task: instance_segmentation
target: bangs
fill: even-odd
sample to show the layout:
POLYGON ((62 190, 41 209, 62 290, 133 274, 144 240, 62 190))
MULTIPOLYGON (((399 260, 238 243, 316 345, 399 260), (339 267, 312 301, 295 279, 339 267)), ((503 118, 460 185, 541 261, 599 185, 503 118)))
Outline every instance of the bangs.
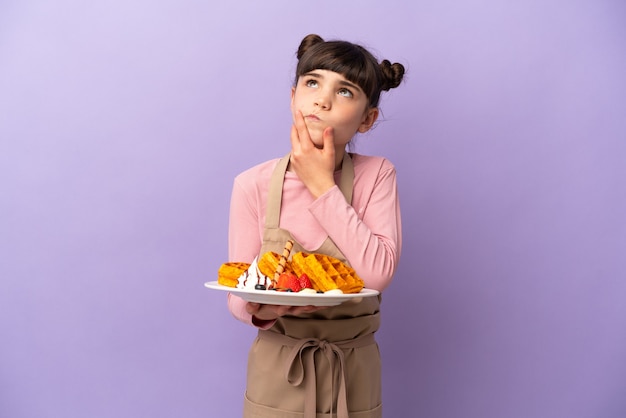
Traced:
POLYGON ((368 52, 357 46, 346 42, 337 41, 333 42, 325 42, 312 46, 299 61, 296 72, 297 78, 316 69, 333 71, 341 75, 351 82, 359 86, 367 96, 371 105, 376 106, 378 101, 378 97, 380 93, 376 94, 377 86, 379 86, 381 77, 378 65, 374 58, 369 56, 368 52))

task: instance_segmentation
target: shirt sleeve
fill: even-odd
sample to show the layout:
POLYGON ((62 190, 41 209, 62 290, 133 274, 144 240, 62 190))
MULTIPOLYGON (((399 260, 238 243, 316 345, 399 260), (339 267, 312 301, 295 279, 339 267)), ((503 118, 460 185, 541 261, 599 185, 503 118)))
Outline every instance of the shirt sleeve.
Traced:
POLYGON ((358 274, 365 282, 366 287, 382 291, 390 284, 399 260, 401 248, 401 221, 395 168, 390 163, 382 165, 372 185, 363 187, 371 188, 367 204, 357 212, 354 208, 347 203, 339 188, 335 186, 313 202, 309 210, 316 218, 358 274))
POLYGON ((229 244, 228 251, 228 257, 230 261, 245 262, 250 263, 258 254, 261 248, 262 242, 262 233, 259 226, 260 222, 260 216, 255 194, 250 187, 246 188, 243 179, 237 177, 234 182, 231 197, 229 219, 228 240, 229 244))
POLYGON ((272 327, 275 322, 275 320, 262 321, 255 318, 250 314, 246 310, 245 306, 247 302, 241 298, 233 294, 229 293, 228 296, 228 306, 229 310, 234 317, 244 323, 263 329, 268 329, 272 327))
MULTIPOLYGON (((262 236, 259 228, 260 223, 256 196, 252 188, 245 188, 245 179, 237 177, 234 182, 231 198, 229 221, 229 261, 250 262, 259 254, 262 242, 262 236)), ((235 295, 228 293, 228 309, 235 318, 249 325, 264 329, 270 328, 276 321, 259 321, 246 311, 246 301, 235 295)))

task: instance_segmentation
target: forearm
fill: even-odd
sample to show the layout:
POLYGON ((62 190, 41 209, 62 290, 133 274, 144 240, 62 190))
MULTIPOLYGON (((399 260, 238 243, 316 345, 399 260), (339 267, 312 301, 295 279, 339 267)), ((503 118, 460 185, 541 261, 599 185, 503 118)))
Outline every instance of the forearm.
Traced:
POLYGON ((263 321, 253 317, 253 315, 248 312, 246 308, 247 302, 241 298, 230 293, 228 295, 228 308, 231 313, 235 318, 244 323, 253 326, 263 329, 268 329, 272 327, 276 320, 267 320, 263 321))
POLYGON ((240 185, 236 179, 233 187, 230 204, 228 238, 228 260, 234 262, 244 262, 251 263, 253 259, 257 256, 260 250, 262 242, 262 238, 259 223, 260 214, 256 211, 258 206, 251 195, 245 192, 244 188, 240 185))
POLYGON ((400 254, 401 246, 401 229, 399 205, 395 193, 391 194, 388 201, 381 203, 375 208, 368 208, 373 214, 360 219, 354 208, 347 203, 338 188, 333 188, 318 199, 311 205, 310 211, 317 219, 360 277, 364 280, 366 287, 382 291, 389 285, 396 269, 400 254))
MULTIPOLYGON (((250 263, 259 252, 261 245, 261 238, 257 235, 258 227, 258 216, 254 205, 241 187, 237 184, 237 180, 235 180, 231 198, 229 221, 229 243, 228 260, 234 262, 245 262, 250 263)), ((228 309, 235 318, 249 325, 255 325, 251 314, 247 312, 246 307, 247 302, 239 297, 229 293, 228 296, 228 309)))

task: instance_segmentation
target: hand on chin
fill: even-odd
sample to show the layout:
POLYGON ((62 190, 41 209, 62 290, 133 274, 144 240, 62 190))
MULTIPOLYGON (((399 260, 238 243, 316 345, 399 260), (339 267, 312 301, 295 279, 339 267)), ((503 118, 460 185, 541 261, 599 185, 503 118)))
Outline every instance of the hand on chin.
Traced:
POLYGON ((318 129, 314 130, 309 129, 309 133, 311 142, 313 143, 315 147, 319 149, 323 149, 323 143, 324 145, 323 136, 323 130, 320 131, 316 130, 318 129))
POLYGON ((305 125, 306 125, 309 137, 314 146, 319 149, 323 149, 323 134, 324 128, 316 124, 310 124, 305 121, 305 125))

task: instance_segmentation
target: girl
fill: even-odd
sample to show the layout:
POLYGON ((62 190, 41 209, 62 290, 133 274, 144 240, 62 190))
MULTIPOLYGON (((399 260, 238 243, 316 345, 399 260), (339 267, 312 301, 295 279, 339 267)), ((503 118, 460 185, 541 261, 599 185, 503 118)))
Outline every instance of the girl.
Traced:
MULTIPOLYGON (((347 153, 346 147, 357 132, 366 133, 377 121, 380 92, 399 86, 404 74, 404 66, 384 60, 380 64, 364 47, 344 41, 325 41, 317 35, 308 35, 303 39, 297 52, 298 61, 295 83, 291 92, 291 108, 294 122, 291 129, 291 151, 286 157, 265 162, 238 175, 234 182, 231 204, 229 234, 229 260, 251 262, 255 256, 271 251, 281 254, 287 239, 295 240, 293 251, 328 254, 352 266, 368 288, 383 291, 390 282, 398 262, 401 246, 401 228, 395 169, 387 159, 347 153)), ((229 293, 228 306, 234 317, 259 329, 259 333, 249 353, 247 387, 244 402, 244 417, 314 418, 319 414, 341 417, 382 417, 380 357, 374 334, 380 325, 379 309, 380 297, 369 297, 332 307, 296 307, 248 303, 229 293)))

